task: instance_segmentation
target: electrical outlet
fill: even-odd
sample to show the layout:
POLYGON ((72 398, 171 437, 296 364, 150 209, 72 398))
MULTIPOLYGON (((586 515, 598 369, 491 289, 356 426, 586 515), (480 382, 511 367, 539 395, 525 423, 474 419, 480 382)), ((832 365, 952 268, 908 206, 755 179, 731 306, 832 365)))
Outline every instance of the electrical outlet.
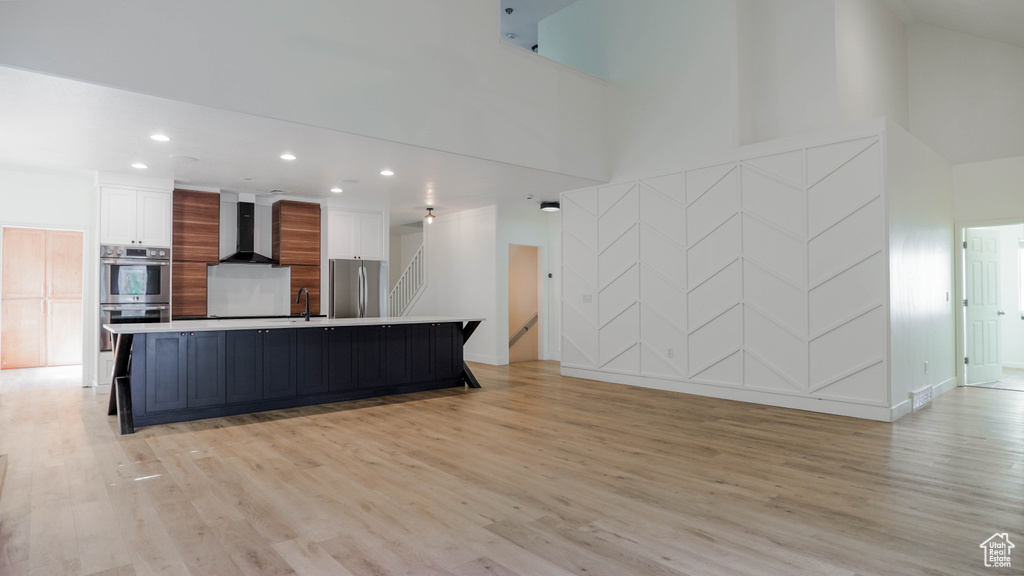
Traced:
POLYGON ((670 358, 674 358, 674 348, 668 348, 667 351, 667 357, 670 358))
POLYGON ((924 361, 924 374, 927 375, 928 373, 928 361, 924 361))
POLYGON ((582 295, 582 302, 585 303, 592 303, 593 299, 593 298, 592 294, 586 294, 582 295))

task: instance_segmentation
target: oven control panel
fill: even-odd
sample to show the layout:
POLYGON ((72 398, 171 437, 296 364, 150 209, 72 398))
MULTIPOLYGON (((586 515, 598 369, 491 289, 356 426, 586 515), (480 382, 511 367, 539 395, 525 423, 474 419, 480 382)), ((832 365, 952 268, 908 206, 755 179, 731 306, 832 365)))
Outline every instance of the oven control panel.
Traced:
POLYGON ((170 260, 170 248, 141 247, 135 245, 131 246, 113 245, 101 245, 100 252, 102 258, 118 258, 154 260, 170 260))

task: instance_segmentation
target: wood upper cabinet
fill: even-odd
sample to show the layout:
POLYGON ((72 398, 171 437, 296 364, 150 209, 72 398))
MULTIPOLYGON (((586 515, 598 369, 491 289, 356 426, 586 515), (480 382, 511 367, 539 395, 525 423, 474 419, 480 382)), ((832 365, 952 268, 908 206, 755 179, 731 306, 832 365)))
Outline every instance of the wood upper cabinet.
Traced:
POLYGON ((312 203, 281 200, 274 203, 272 209, 272 257, 282 265, 320 266, 321 226, 320 205, 312 203))
POLYGON ((172 272, 172 312, 173 318, 198 317, 206 317, 208 312, 207 303, 207 262, 190 262, 174 261, 172 272))
POLYGON ((305 310, 305 294, 297 304, 295 298, 300 288, 304 287, 308 290, 310 313, 314 315, 320 314, 320 266, 301 266, 291 265, 290 272, 291 295, 289 300, 292 314, 302 314, 305 310))
POLYGON ((176 261, 199 262, 216 264, 219 259, 220 194, 176 189, 173 194, 173 241, 172 256, 176 261))

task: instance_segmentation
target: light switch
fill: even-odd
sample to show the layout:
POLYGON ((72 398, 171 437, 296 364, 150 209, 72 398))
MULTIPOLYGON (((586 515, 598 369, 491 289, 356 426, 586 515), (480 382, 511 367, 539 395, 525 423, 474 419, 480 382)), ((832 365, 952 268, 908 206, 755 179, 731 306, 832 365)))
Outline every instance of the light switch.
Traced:
POLYGON ((591 294, 584 294, 582 297, 582 302, 587 304, 592 303, 593 299, 593 295, 591 294))

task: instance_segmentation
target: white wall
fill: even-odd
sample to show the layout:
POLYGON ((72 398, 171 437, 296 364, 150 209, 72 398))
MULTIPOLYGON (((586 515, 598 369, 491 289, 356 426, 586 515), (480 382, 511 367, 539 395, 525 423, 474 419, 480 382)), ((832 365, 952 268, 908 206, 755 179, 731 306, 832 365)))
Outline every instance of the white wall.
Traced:
POLYGON ((305 1, 299 5, 268 0, 141 2, 56 0, 51 2, 1 2, 0 12, 0 64, 218 108, 243 112, 556 172, 600 179, 606 178, 604 125, 605 83, 499 41, 499 7, 497 2, 473 0, 377 0, 370 2, 305 1))
POLYGON ((977 224, 986 221, 1024 221, 1024 156, 1011 158, 957 165, 952 170, 955 220, 959 223, 977 224))
MULTIPOLYGON (((889 384, 888 312, 885 189, 884 122, 876 121, 838 131, 800 136, 745 147, 731 155, 678 172, 563 194, 563 374, 718 397, 884 420, 893 418, 889 384)), ((912 221, 905 229, 916 231, 912 221)))
POLYGON ((905 129, 910 127, 907 45, 906 27, 882 0, 835 0, 836 54, 836 72, 841 119, 846 122, 855 122, 883 116, 905 129))
POLYGON ((913 134, 954 164, 966 163, 1024 155, 1024 107, 1021 96, 1024 92, 1024 48, 1018 47, 923 24, 908 25, 908 51, 910 107, 910 129, 913 134))
POLYGON ((507 340, 505 336, 507 321, 507 299, 504 310, 499 310, 497 274, 497 206, 487 207, 437 216, 434 223, 425 228, 427 267, 427 285, 422 295, 409 312, 408 316, 424 316, 477 317, 485 319, 466 344, 465 357, 470 361, 501 365, 501 348, 504 348, 507 363, 507 340))
POLYGON ((887 129, 887 192, 889 276, 891 398, 896 418, 912 409, 909 393, 930 385, 937 395, 955 386, 956 365, 955 321, 956 299, 953 270, 953 198, 950 166, 943 158, 900 128, 890 123, 887 129))
POLYGON ((91 385, 95 377, 98 348, 99 310, 98 195, 94 173, 49 171, 0 166, 0 226, 19 226, 79 230, 83 232, 84 258, 83 267, 83 350, 82 385, 91 385))

